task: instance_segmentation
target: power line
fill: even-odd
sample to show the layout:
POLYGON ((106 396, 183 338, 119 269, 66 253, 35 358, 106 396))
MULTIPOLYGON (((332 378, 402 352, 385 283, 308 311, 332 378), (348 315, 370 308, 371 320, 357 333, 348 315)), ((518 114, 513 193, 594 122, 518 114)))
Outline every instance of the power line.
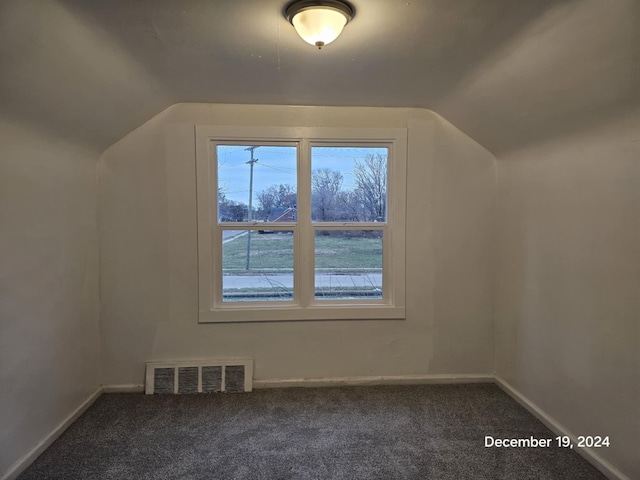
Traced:
POLYGON ((241 162, 240 162, 228 165, 229 164, 224 163, 220 164, 220 161, 218 164, 220 169, 221 168, 229 168, 238 166, 244 164, 249 163, 244 161, 243 161, 241 162))
MULTIPOLYGON (((259 165, 285 173, 289 174, 290 175, 296 175, 296 173, 279 168, 268 165, 263 163, 259 165)), ((295 170, 294 168, 293 170, 295 170)))

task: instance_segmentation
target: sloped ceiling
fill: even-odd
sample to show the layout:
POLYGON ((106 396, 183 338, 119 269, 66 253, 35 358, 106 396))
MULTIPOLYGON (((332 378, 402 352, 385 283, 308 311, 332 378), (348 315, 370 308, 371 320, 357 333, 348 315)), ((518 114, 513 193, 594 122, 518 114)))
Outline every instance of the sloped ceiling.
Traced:
POLYGON ((170 104, 187 102, 422 107, 436 111, 497 155, 534 141, 584 128, 638 107, 640 103, 640 0, 352 0, 358 13, 340 38, 320 51, 302 42, 282 15, 283 0, 0 0, 0 107, 3 115, 101 151, 170 104))

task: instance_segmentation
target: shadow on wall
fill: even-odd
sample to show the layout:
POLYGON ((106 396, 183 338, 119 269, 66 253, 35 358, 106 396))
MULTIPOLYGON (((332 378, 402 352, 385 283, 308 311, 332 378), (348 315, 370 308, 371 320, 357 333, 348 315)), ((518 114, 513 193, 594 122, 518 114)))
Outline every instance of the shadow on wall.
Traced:
POLYGON ((435 109, 498 156, 526 145, 584 130, 640 108, 640 47, 640 2, 627 1, 605 2, 598 0, 585 0, 578 2, 565 2, 550 10, 483 63, 441 103, 434 105, 435 109))
POLYGON ((0 90, 11 94, 0 96, 0 105, 6 116, 76 143, 101 151, 155 114, 170 104, 160 85, 132 58, 117 46, 98 29, 92 27, 55 1, 3 2, 0 6, 0 56, 2 63, 0 74, 0 90))

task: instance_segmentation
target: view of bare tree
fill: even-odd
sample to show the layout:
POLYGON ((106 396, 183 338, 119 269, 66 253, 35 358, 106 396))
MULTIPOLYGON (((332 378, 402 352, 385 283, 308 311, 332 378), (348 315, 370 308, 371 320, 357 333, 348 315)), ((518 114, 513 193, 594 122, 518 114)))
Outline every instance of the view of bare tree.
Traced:
POLYGON ((343 180, 343 176, 340 172, 326 168, 312 170, 312 219, 318 221, 332 221, 336 219, 337 213, 337 205, 338 195, 341 189, 343 180))
MULTIPOLYGON (((356 159, 353 171, 353 190, 343 190, 344 177, 341 172, 327 168, 313 169, 311 181, 312 209, 311 213, 313 221, 358 221, 373 222, 386 220, 387 172, 387 157, 379 154, 368 154, 362 159, 356 159)), ((274 184, 256 194, 258 208, 252 212, 252 217, 267 222, 273 212, 297 208, 297 195, 295 186, 288 184, 274 184)), ((248 212, 246 203, 228 200, 223 189, 219 189, 218 196, 219 217, 224 221, 244 221, 248 212)))
POLYGON ((267 220, 274 209, 280 209, 295 208, 297 203, 297 197, 295 187, 289 184, 280 184, 278 185, 272 185, 266 189, 258 193, 257 198, 259 204, 258 215, 258 219, 267 220))
POLYGON ((387 158, 379 154, 370 154, 365 157, 363 161, 355 160, 354 177, 357 186, 354 192, 363 208, 364 212, 364 221, 384 221, 386 217, 386 199, 387 177, 387 158))
POLYGON ((220 221, 227 222, 237 222, 244 221, 248 212, 248 206, 244 203, 228 199, 223 188, 218 188, 218 217, 220 221))

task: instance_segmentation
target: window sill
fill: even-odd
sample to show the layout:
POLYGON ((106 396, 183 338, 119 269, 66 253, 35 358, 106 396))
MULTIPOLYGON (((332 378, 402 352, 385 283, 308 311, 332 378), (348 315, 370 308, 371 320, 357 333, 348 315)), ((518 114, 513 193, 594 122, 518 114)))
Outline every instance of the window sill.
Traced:
POLYGON ((199 312, 199 323, 234 323, 300 321, 329 320, 405 320, 405 308, 386 305, 365 306, 361 305, 332 305, 330 306, 315 306, 307 308, 301 308, 296 306, 286 307, 266 307, 262 306, 254 308, 247 307, 239 308, 224 308, 199 312))

